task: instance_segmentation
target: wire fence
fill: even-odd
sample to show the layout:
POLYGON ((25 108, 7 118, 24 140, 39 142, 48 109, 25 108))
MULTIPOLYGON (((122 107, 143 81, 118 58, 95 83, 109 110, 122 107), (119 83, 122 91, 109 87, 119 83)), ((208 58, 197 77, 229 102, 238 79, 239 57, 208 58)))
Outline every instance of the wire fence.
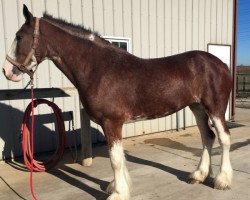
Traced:
POLYGON ((237 72, 236 87, 236 93, 237 98, 245 98, 250 97, 250 70, 246 70, 244 71, 239 71, 237 72))

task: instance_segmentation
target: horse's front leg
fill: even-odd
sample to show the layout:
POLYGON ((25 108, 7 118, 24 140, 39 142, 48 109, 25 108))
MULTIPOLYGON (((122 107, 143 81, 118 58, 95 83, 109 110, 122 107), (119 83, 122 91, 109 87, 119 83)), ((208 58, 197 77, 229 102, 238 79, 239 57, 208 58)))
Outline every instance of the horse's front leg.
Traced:
POLYGON ((126 168, 124 152, 122 142, 122 123, 109 120, 106 120, 102 126, 106 137, 109 149, 111 165, 113 169, 114 175, 114 179, 109 185, 107 189, 107 192, 111 194, 108 199, 109 200, 129 200, 130 198, 130 188, 131 184, 130 179, 127 168, 126 168))

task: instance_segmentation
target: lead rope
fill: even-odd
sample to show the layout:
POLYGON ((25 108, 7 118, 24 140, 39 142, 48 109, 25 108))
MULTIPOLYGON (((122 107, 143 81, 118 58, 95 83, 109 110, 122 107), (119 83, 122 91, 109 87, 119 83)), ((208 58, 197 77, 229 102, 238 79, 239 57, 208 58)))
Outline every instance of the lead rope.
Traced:
MULTIPOLYGON (((25 164, 30 171, 30 189, 33 199, 37 200, 34 190, 33 185, 33 171, 40 172, 44 172, 49 169, 56 165, 63 155, 64 149, 66 145, 66 138, 64 122, 63 116, 61 111, 59 107, 54 103, 44 99, 40 99, 34 100, 34 91, 33 76, 30 76, 30 81, 29 83, 31 87, 31 102, 26 109, 25 112, 22 124, 22 144, 24 159, 25 164), (36 161, 34 158, 34 129, 35 125, 34 118, 34 107, 40 104, 47 104, 52 108, 56 118, 59 137, 59 143, 57 148, 54 154, 48 159, 43 162, 36 161), (30 114, 31 114, 31 135, 29 132, 28 126, 30 114)), ((75 148, 76 152, 74 157, 70 144, 67 144, 68 148, 70 149, 73 162, 76 162, 77 158, 77 153, 76 140, 75 143, 75 148)), ((73 112, 72 114, 72 130, 74 131, 73 112)))
POLYGON ((34 165, 33 167, 34 157, 34 87, 33 78, 32 76, 30 81, 31 91, 32 113, 31 132, 31 155, 30 160, 31 158, 30 174, 30 189, 32 196, 34 200, 37 200, 37 196, 36 198, 33 186, 33 169, 34 165))

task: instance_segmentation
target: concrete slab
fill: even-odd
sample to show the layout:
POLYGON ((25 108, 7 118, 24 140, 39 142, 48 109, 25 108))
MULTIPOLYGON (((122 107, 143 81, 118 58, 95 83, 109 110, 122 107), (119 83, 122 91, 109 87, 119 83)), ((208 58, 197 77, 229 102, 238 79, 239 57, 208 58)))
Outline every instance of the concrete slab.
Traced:
MULTIPOLYGON (((232 137, 231 159, 234 172, 233 188, 228 191, 220 191, 212 188, 212 179, 207 180, 204 184, 196 185, 190 185, 185 182, 189 173, 195 169, 199 161, 199 157, 201 152, 201 145, 200 136, 196 127, 189 128, 180 132, 166 132, 125 139, 124 143, 127 155, 127 163, 133 183, 132 199, 137 200, 161 200, 172 199, 176 200, 189 199, 206 200, 216 199, 220 200, 225 199, 249 199, 250 193, 250 109, 245 109, 237 108, 236 122, 245 126, 231 129, 232 137)), ((98 145, 93 150, 94 152, 93 167, 82 167, 81 165, 73 163, 69 152, 68 151, 57 167, 49 172, 34 174, 34 184, 35 192, 39 200, 57 200, 80 199, 87 200, 100 199, 106 199, 107 195, 104 191, 108 184, 113 178, 111 167, 109 161, 107 149, 105 145, 98 145)), ((21 162, 16 161, 11 163, 0 163, 0 200, 11 199, 32 199, 29 187, 29 173, 21 162)), ((212 158, 214 173, 218 172, 220 164, 220 148, 216 141, 213 152, 212 158)))

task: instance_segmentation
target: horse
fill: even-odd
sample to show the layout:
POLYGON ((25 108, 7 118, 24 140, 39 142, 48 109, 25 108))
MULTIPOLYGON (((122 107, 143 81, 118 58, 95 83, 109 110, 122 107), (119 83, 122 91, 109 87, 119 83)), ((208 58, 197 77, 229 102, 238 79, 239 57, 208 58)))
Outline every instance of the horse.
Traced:
POLYGON ((189 106, 195 117, 201 136, 203 147, 201 158, 196 170, 187 177, 187 182, 191 184, 202 183, 212 173, 211 160, 211 150, 217 134, 222 150, 221 166, 218 174, 214 179, 214 188, 223 190, 231 188, 233 172, 230 161, 229 151, 230 147, 230 133, 225 121, 225 114, 232 87, 232 79, 229 69, 220 59, 206 52, 200 51, 191 51, 166 57, 150 59, 139 58, 115 46, 104 39, 97 33, 82 26, 69 23, 61 19, 55 18, 45 12, 41 18, 34 17, 24 4, 23 11, 25 22, 17 32, 16 37, 6 58, 3 68, 3 72, 7 79, 13 81, 20 81, 24 72, 33 77, 32 68, 39 65, 44 59, 49 59, 61 70, 77 89, 82 103, 91 120, 102 126, 107 143, 114 178, 107 188, 107 192, 110 193, 109 200, 130 200, 131 180, 126 166, 122 138, 122 127, 125 122, 141 119, 153 119, 169 115, 189 106), (210 119, 215 128, 214 132, 210 125, 210 119))

